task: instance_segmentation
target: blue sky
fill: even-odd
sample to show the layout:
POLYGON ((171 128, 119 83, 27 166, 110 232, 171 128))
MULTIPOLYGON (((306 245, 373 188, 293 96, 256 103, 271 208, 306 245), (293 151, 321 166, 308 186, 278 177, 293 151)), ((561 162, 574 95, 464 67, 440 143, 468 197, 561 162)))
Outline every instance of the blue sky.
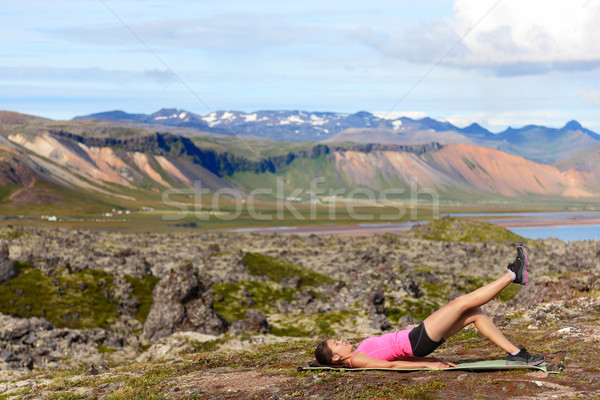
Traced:
POLYGON ((4 1, 0 18, 0 108, 56 119, 69 119, 77 115, 119 109, 129 112, 150 113, 167 106, 204 114, 217 110, 300 109, 310 111, 356 112, 362 110, 389 116, 429 116, 464 126, 475 121, 494 131, 533 123, 559 127, 573 118, 600 133, 600 2, 589 0, 556 1, 518 0, 323 1, 305 0, 301 2, 249 1, 57 0, 52 2, 31 0, 17 3, 4 1))

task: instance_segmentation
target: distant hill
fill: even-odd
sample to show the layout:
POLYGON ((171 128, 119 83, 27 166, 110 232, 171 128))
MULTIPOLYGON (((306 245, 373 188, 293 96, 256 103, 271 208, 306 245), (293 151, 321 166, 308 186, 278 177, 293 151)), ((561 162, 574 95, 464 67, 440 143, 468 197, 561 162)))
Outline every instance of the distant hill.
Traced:
POLYGON ((556 163, 555 165, 558 169, 574 179, 583 182, 592 187, 600 187, 600 144, 581 151, 566 159, 556 163))
POLYGON ((583 127, 576 121, 571 121, 559 129, 535 125, 530 125, 520 128, 509 128, 503 132, 495 134, 475 123, 461 129, 450 123, 429 118, 415 119, 404 117, 391 120, 383 119, 364 111, 352 114, 325 112, 312 112, 293 110, 266 110, 249 113, 237 111, 216 111, 203 116, 179 109, 162 109, 153 114, 131 114, 121 111, 112 111, 78 117, 74 120, 89 120, 94 119, 117 125, 159 130, 162 125, 165 130, 175 134, 198 135, 214 134, 248 136, 282 142, 371 143, 412 145, 436 142, 442 144, 461 143, 496 149, 542 163, 551 163, 565 159, 585 149, 600 143, 600 135, 583 127))
POLYGON ((107 204, 133 203, 147 199, 160 198, 160 194, 164 189, 174 187, 193 187, 194 182, 202 182, 203 187, 217 190, 231 185, 199 164, 182 157, 172 157, 138 151, 129 151, 123 148, 106 146, 87 146, 79 142, 49 133, 36 135, 11 134, 6 137, 0 135, 0 183, 3 187, 5 195, 3 200, 17 209, 21 207, 29 208, 36 204, 54 206, 68 198, 67 206, 73 203, 107 204))
MULTIPOLYGON (((386 187, 393 187, 393 183, 398 181, 408 185, 412 179, 423 187, 433 188, 449 197, 454 193, 459 196, 470 193, 476 196, 487 194, 509 198, 524 198, 530 195, 583 197, 594 196, 594 191, 585 188, 587 180, 571 180, 568 171, 562 172, 553 166, 541 164, 499 151, 463 144, 450 144, 439 149, 419 155, 405 152, 374 152, 366 154, 351 151, 334 153, 336 169, 343 171, 351 186, 359 185, 379 189, 386 187)), ((596 193, 600 187, 595 186, 596 193)))
MULTIPOLYGON (((600 197, 600 180, 599 175, 600 143, 553 165, 538 163, 516 155, 467 143, 384 144, 380 143, 312 143, 294 144, 264 141, 251 142, 258 151, 248 151, 249 143, 228 135, 190 137, 110 124, 93 120, 55 121, 14 113, 0 112, 0 205, 33 212, 56 206, 85 209, 118 204, 137 204, 150 201, 163 205, 162 195, 166 189, 203 187, 215 191, 226 188, 244 195, 255 189, 273 189, 265 199, 292 195, 296 189, 305 195, 293 195, 305 202, 315 178, 323 177, 321 199, 325 202, 333 189, 343 197, 356 188, 370 188, 375 194, 392 189, 400 193, 398 198, 409 198, 411 187, 434 189, 442 202, 477 203, 527 202, 542 199, 564 203, 569 198, 591 199, 600 197), (277 191, 280 180, 286 183, 284 192, 277 191)), ((536 131, 540 141, 547 137, 563 138, 564 133, 592 139, 592 134, 573 126, 549 132, 534 126, 505 134, 521 141, 526 132, 536 131)), ((432 120, 424 120, 432 129, 447 129, 447 125, 438 125, 432 120)), ((470 135, 489 136, 474 125, 470 135)), ((569 147, 563 154, 575 152, 569 147)), ((355 118, 371 118, 365 114, 355 118)), ((448 131, 450 137, 458 132, 448 131)))
MULTIPOLYGON (((495 137, 496 149, 513 154, 520 155, 537 162, 547 163, 551 163, 568 158, 581 151, 594 146, 600 143, 600 135, 582 127, 577 121, 570 121, 563 127, 558 129, 535 125, 528 125, 520 129, 509 128, 495 137)), ((489 147, 494 147, 493 144, 489 147)))

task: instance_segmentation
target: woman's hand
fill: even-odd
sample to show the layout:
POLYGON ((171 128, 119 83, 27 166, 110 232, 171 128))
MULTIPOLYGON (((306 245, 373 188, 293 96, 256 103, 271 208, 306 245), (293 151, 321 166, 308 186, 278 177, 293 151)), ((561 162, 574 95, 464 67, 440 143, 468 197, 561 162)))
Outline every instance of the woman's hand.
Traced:
POLYGON ((433 360, 426 363, 427 364, 427 368, 432 369, 445 369, 449 368, 456 367, 458 366, 450 362, 439 359, 433 359, 433 360))
POLYGON ((356 368, 380 368, 403 369, 428 368, 429 369, 445 369, 457 366, 450 362, 435 358, 403 357, 399 360, 389 361, 372 358, 361 352, 357 352, 352 358, 352 366, 356 368))

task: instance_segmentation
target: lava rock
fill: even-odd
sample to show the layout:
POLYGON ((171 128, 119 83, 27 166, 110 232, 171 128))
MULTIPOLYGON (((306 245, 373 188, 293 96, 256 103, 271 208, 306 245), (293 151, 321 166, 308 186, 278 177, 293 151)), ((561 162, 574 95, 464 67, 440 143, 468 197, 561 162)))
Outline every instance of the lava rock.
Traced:
POLYGON ((234 321, 231 326, 229 332, 230 334, 237 335, 244 333, 258 333, 267 334, 270 332, 267 320, 263 313, 254 309, 252 309, 247 311, 243 320, 234 321))
POLYGON ((9 257, 9 252, 8 243, 4 242, 0 244, 0 284, 4 284, 18 275, 18 271, 13 262, 9 257))
POLYGON ((198 279, 191 262, 184 262, 177 267, 172 269, 155 287, 153 293, 153 303, 143 328, 143 337, 148 340, 154 340, 171 334, 178 331, 192 331, 209 334, 220 334, 226 332, 228 325, 227 321, 213 310, 214 290, 206 283, 198 279))
POLYGON ((385 295, 383 289, 379 288, 376 288, 371 290, 366 300, 367 302, 367 308, 372 328, 384 331, 392 328, 392 324, 387 318, 385 314, 385 295))
POLYGON ((32 332, 50 330, 54 328, 51 323, 44 319, 35 317, 27 319, 27 318, 22 319, 0 314, 0 340, 9 341, 19 339, 25 337, 32 332))
POLYGON ((369 311, 375 314, 384 314, 384 310, 385 296, 384 291, 380 288, 376 288, 371 291, 367 299, 369 307, 369 311))

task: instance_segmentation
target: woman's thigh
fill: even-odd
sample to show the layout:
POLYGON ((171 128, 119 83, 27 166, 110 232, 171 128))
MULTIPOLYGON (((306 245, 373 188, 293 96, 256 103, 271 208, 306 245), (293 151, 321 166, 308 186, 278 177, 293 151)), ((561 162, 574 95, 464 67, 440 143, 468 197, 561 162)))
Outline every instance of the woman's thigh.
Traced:
POLYGON ((459 297, 436 311, 424 320, 425 328, 430 338, 435 341, 438 341, 444 338, 448 332, 452 330, 466 311, 463 303, 459 297))

